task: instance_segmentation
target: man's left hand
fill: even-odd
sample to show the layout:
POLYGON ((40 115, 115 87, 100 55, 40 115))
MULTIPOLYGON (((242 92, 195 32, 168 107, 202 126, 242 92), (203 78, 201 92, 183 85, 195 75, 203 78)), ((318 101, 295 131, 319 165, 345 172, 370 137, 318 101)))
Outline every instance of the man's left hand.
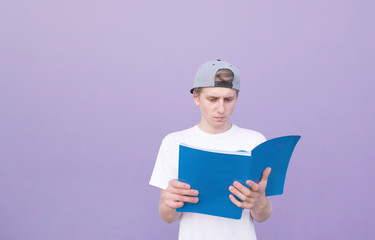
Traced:
POLYGON ((265 195, 265 190, 267 185, 267 181, 269 176, 271 172, 271 167, 267 167, 263 172, 261 180, 257 183, 247 179, 246 183, 250 188, 243 185, 237 181, 234 181, 233 185, 229 187, 230 192, 232 193, 229 197, 232 202, 238 207, 243 208, 250 209, 255 212, 262 211, 262 209, 266 208, 269 203, 268 199, 265 195), (238 201, 234 195, 243 201, 238 201))

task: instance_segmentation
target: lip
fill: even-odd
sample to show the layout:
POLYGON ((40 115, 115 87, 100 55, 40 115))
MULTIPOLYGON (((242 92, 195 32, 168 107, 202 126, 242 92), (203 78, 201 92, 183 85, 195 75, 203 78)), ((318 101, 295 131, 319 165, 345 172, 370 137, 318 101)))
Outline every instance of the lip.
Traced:
POLYGON ((215 117, 213 118, 218 121, 222 121, 226 118, 223 116, 221 117, 215 117))

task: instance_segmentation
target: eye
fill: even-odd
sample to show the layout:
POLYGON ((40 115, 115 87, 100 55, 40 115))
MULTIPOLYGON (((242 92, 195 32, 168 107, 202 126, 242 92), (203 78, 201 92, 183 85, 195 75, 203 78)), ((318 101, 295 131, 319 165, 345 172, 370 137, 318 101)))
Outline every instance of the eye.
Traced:
POLYGON ((216 100, 216 98, 209 98, 210 103, 211 102, 215 102, 216 100))
POLYGON ((230 102, 234 99, 232 98, 225 98, 224 101, 229 102, 230 102))

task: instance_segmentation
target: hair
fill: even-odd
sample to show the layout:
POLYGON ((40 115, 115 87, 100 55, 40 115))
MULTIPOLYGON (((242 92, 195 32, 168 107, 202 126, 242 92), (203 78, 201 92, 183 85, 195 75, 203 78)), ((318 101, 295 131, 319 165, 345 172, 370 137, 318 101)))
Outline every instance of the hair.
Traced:
POLYGON ((229 69, 219 69, 216 73, 215 77, 215 81, 222 82, 227 82, 232 83, 234 79, 234 73, 229 69))
MULTIPOLYGON (((234 73, 229 69, 220 69, 216 72, 215 77, 215 81, 220 82, 227 82, 232 83, 234 79, 234 73)), ((199 97, 203 87, 197 87, 199 88, 195 88, 193 92, 194 93, 199 97)), ((236 91, 236 95, 237 97, 239 92, 237 89, 236 91)))

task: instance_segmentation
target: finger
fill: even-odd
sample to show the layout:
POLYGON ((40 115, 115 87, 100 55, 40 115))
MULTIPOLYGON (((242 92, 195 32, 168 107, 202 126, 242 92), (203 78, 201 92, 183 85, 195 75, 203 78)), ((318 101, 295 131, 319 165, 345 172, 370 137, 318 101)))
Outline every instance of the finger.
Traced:
POLYGON ((186 183, 181 182, 176 179, 173 179, 169 181, 169 185, 175 188, 184 189, 190 189, 190 185, 186 183))
POLYGON ((232 194, 230 195, 229 196, 229 197, 232 203, 234 203, 237 207, 242 208, 250 208, 251 206, 251 205, 245 202, 238 201, 236 197, 235 198, 232 194))
POLYGON ((191 197, 179 195, 174 194, 170 194, 168 197, 168 199, 171 199, 175 201, 184 202, 192 203, 196 203, 200 200, 196 197, 191 197))
POLYGON ((259 191, 260 188, 258 184, 250 180, 247 180, 246 183, 249 187, 250 185, 251 190, 255 191, 259 191))
POLYGON ((263 172, 261 180, 261 182, 263 182, 267 181, 269 176, 271 172, 271 168, 269 167, 267 167, 263 172))
POLYGON ((237 181, 234 181, 233 186, 239 190, 242 194, 246 196, 250 196, 250 189, 249 189, 237 181))
POLYGON ((229 196, 229 197, 232 203, 233 203, 238 207, 243 208, 242 202, 238 201, 231 193, 229 196))
POLYGON ((184 202, 180 202, 171 200, 166 200, 165 203, 168 207, 175 209, 182 207, 184 204, 184 202))
POLYGON ((236 196, 243 201, 247 200, 246 199, 246 196, 237 189, 235 187, 231 186, 229 187, 229 191, 235 195, 236 196))
POLYGON ((196 190, 191 190, 193 189, 187 190, 181 189, 170 187, 169 188, 168 186, 167 191, 178 195, 191 196, 196 196, 200 193, 196 190))

